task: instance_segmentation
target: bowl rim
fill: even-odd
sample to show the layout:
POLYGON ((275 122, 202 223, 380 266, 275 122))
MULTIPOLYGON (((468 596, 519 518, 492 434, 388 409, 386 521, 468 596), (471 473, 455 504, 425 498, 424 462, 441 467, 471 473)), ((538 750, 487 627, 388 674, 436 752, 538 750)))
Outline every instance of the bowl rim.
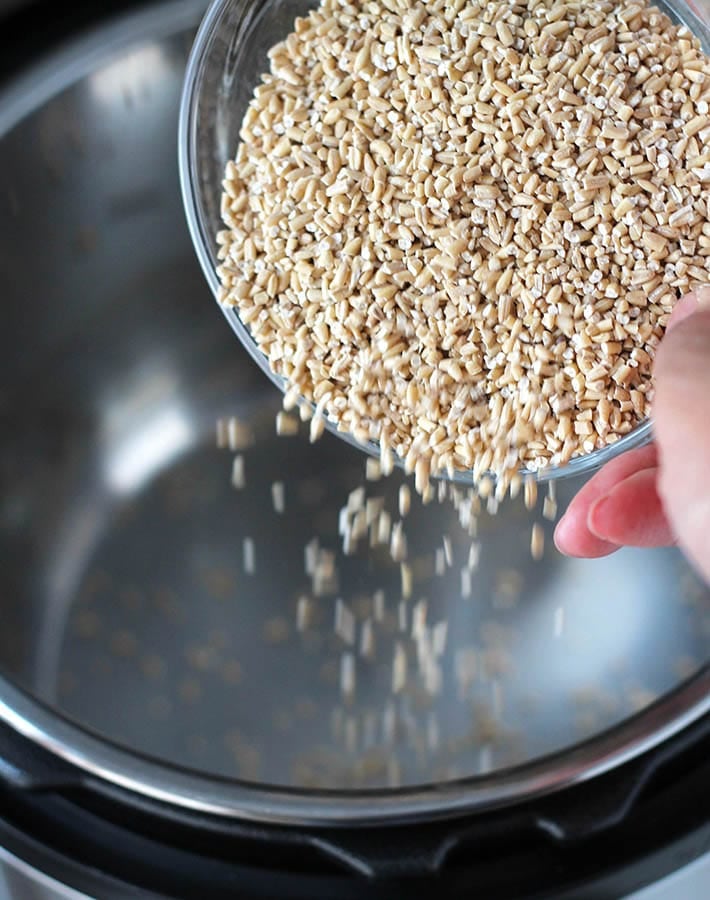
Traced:
MULTIPOLYGON (((276 387, 284 394, 287 387, 286 379, 272 370, 266 356, 256 343, 234 307, 225 306, 218 301, 220 285, 216 270, 218 264, 215 237, 209 233, 199 194, 199 181, 196 177, 199 139, 197 123, 201 94, 202 75, 214 40, 224 17, 233 5, 234 0, 212 0, 197 33, 187 66, 179 115, 178 142, 178 158, 181 189, 186 217, 194 248, 203 272, 218 306, 243 346, 276 387)), ((539 483, 590 475, 615 458, 628 451, 651 443, 653 438, 653 421, 648 417, 625 435, 614 442, 588 453, 574 457, 566 464, 549 464, 537 469, 520 468, 520 475, 533 475, 539 483)), ((710 47, 710 29, 686 0, 682 12, 666 0, 652 0, 664 11, 670 13, 696 33, 706 47, 710 47)), ((379 444, 372 441, 362 444, 346 430, 339 430, 336 424, 326 417, 326 428, 348 443, 375 458, 379 458, 379 444)), ((472 484, 472 469, 455 469, 452 476, 444 470, 432 475, 433 480, 444 479, 461 484, 472 484)), ((402 469, 404 461, 395 454, 394 464, 402 469)))

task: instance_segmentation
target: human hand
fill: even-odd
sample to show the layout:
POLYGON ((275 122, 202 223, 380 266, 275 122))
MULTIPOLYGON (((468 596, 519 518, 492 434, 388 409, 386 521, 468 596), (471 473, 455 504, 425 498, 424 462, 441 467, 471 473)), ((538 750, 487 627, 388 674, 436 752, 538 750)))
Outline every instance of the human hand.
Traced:
POLYGON ((710 284, 685 296, 675 308, 665 336, 657 352, 654 368, 655 392, 653 407, 654 444, 628 452, 607 464, 579 491, 556 528, 555 541, 559 550, 567 555, 592 558, 608 555, 623 546, 652 547, 678 544, 710 583, 710 284))

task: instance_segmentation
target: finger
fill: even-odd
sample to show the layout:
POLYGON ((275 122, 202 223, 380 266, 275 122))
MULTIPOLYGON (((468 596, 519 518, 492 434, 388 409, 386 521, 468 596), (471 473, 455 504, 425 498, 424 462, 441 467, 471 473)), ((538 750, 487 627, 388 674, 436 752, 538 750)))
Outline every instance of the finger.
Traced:
POLYGON ((620 546, 616 543, 604 540, 590 530, 588 520, 590 508, 602 497, 609 493, 617 484, 638 471, 655 466, 657 460, 655 445, 649 445, 631 451, 610 462, 591 478, 573 499, 564 515, 556 527, 554 540, 559 550, 566 555, 589 558, 598 558, 612 553, 620 546))
POLYGON ((662 502, 657 491, 658 468, 650 468, 635 473, 614 486, 609 492, 594 502, 589 511, 587 522, 590 531, 600 539, 620 545, 639 547, 657 547, 674 545, 676 539, 665 513, 662 502))
POLYGON ((704 288, 690 295, 695 298, 695 309, 689 299, 682 300, 684 317, 676 323, 658 347, 655 365, 655 394, 653 408, 654 426, 659 455, 660 475, 658 482, 658 491, 680 544, 706 578, 710 579, 710 311, 710 288, 704 288))
POLYGON ((573 511, 566 513, 556 526, 554 536, 554 541, 558 550, 566 556, 591 559, 604 557, 620 549, 620 545, 612 543, 600 538, 589 529, 586 516, 573 511))

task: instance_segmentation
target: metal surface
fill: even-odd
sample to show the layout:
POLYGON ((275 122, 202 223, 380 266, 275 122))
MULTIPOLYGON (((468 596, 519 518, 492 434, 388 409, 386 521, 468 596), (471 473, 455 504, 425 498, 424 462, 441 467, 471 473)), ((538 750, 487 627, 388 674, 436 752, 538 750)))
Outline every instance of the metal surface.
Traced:
POLYGON ((89 896, 74 890, 46 875, 17 857, 0 846, 0 900, 92 900, 89 896))
POLYGON ((705 900, 710 894, 710 856, 706 855, 702 857, 662 880, 629 896, 626 900, 705 900))
MULTIPOLYGON (((592 777, 649 748, 708 710, 709 595, 675 551, 625 552, 601 561, 573 562, 548 549, 540 564, 529 559, 530 528, 541 512, 506 503, 495 517, 479 515, 479 561, 468 590, 461 585, 471 540, 450 503, 414 504, 406 523, 414 596, 403 602, 399 566, 365 541, 352 557, 341 553, 337 512, 358 485, 382 499, 395 521, 399 474, 386 482, 365 483, 363 455, 329 435, 312 448, 305 437, 276 438, 273 422, 281 397, 233 339, 212 305, 182 220, 175 157, 178 105, 186 59, 201 3, 165 3, 101 31, 39 67, 0 100, 3 327, 0 333, 0 528, 2 603, 0 717, 56 754, 115 784, 195 809, 280 822, 362 822, 436 815, 510 802, 592 777), (215 419, 234 413, 251 426, 255 442, 245 451, 246 487, 236 492, 229 484, 233 453, 214 448, 215 419), (426 626, 449 623, 436 685, 418 665, 412 617, 427 598, 426 626), (314 537, 333 551, 340 585, 316 597, 304 567, 304 546, 314 537), (336 595, 355 616, 357 641, 353 650, 332 632, 336 595), (341 697, 337 670, 347 652, 354 652, 357 684, 353 697, 341 697), (392 696, 392 666, 397 643, 409 659, 407 686, 392 696), (373 659, 360 656, 362 625, 370 619, 375 634, 373 659), (270 496, 273 481, 285 482, 285 513, 275 513, 270 496), (244 571, 243 539, 254 539, 256 573, 244 571), (307 627, 297 630, 298 596, 309 596, 307 627), (444 535, 450 537, 452 562, 437 574, 444 535), (385 614, 375 622, 372 594, 384 590, 385 614)), ((573 480, 558 494, 560 508, 581 482, 573 480)))
POLYGON ((27 0, 0 0, 0 17, 8 14, 23 5, 27 5, 27 0))

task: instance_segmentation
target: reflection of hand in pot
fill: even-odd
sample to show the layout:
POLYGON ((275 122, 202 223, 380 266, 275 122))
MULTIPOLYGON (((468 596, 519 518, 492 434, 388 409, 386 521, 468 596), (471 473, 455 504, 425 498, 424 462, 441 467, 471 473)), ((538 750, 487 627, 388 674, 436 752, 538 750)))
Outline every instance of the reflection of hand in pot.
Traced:
POLYGON ((705 286, 681 299, 673 314, 668 333, 659 350, 655 366, 654 428, 656 444, 632 451, 610 462, 579 492, 557 529, 556 542, 562 551, 574 556, 595 557, 607 555, 622 546, 656 547, 678 543, 695 563, 706 578, 710 579, 710 408, 710 372, 707 361, 710 350, 710 286, 705 286))

